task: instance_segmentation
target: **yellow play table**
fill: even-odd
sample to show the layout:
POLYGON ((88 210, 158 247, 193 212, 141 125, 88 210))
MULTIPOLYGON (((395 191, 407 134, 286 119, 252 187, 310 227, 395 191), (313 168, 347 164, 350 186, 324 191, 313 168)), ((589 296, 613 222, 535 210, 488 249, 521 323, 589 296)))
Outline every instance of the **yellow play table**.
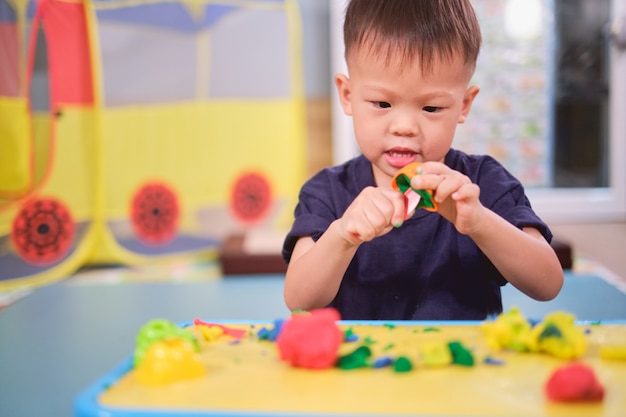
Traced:
POLYGON ((626 416, 626 361, 601 359, 598 348, 607 344, 626 344, 626 322, 580 323, 588 339, 588 349, 580 361, 592 367, 605 389, 604 401, 592 403, 555 403, 548 401, 544 391, 545 383, 554 370, 570 362, 546 354, 492 350, 487 347, 480 322, 359 322, 341 321, 341 330, 350 330, 357 340, 341 344, 340 354, 347 354, 363 344, 372 350, 372 359, 410 357, 413 367, 409 372, 397 372, 391 367, 374 368, 309 370, 295 368, 280 360, 275 341, 262 340, 257 336, 260 329, 269 329, 274 324, 262 322, 232 322, 225 325, 249 331, 248 335, 237 341, 225 337, 213 342, 202 342, 201 357, 207 371, 205 376, 161 386, 145 386, 136 380, 130 359, 81 394, 76 403, 77 416, 137 417, 150 415, 163 416, 401 416, 617 416, 626 416), (429 345, 457 340, 470 350, 475 360, 474 366, 454 365, 428 366, 420 361, 420 352, 429 345))

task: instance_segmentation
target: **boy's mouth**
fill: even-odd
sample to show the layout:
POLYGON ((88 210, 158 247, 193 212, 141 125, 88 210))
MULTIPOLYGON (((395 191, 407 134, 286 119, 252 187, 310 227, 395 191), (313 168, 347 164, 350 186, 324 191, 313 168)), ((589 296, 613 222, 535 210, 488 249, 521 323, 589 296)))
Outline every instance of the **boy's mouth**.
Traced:
POLYGON ((417 155, 414 151, 408 150, 401 150, 393 149, 385 152, 385 158, 389 165, 395 168, 401 168, 410 163, 415 161, 417 155))

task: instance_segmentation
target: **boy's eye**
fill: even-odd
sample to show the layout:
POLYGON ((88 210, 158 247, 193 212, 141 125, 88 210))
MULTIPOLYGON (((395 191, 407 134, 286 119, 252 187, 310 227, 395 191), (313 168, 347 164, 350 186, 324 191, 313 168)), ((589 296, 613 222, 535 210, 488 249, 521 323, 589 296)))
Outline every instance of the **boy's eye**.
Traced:
POLYGON ((439 107, 431 106, 426 106, 422 109, 426 112, 433 113, 437 112, 440 108, 439 107))
POLYGON ((373 104, 377 107, 381 108, 386 109, 391 107, 391 104, 387 102, 377 101, 373 102, 373 104))

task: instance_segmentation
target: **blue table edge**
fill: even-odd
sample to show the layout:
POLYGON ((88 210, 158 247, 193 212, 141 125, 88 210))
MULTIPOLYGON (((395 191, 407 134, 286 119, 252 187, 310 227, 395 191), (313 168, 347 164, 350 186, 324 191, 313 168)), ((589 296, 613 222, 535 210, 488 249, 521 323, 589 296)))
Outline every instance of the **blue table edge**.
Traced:
MULTIPOLYGON (((180 417, 182 410, 163 411, 147 410, 143 411, 139 410, 114 409, 100 406, 98 402, 99 395, 111 386, 124 375, 133 369, 133 360, 131 355, 111 371, 84 390, 77 396, 74 405, 75 417, 145 417, 157 415, 161 417, 180 417)), ((340 320, 338 324, 346 326, 354 325, 377 326, 428 326, 433 327, 442 326, 477 326, 490 320, 434 321, 386 321, 382 320, 376 321, 340 320)), ((197 412, 184 410, 184 417, 247 417, 251 416, 260 417, 281 416, 286 417, 292 414, 276 413, 266 414, 237 411, 227 412, 221 410, 197 412)), ((221 320, 217 321, 207 321, 207 323, 226 325, 235 325, 239 324, 250 325, 272 325, 273 321, 261 320, 248 321, 244 320, 221 320)), ((605 320, 599 321, 586 320, 575 322, 579 325, 626 325, 626 320, 605 320)), ((192 325, 193 321, 180 323, 181 328, 192 325)), ((297 417, 304 417, 310 415, 306 413, 299 413, 292 416, 297 417)), ((341 414, 341 417, 350 417, 350 415, 341 414)))

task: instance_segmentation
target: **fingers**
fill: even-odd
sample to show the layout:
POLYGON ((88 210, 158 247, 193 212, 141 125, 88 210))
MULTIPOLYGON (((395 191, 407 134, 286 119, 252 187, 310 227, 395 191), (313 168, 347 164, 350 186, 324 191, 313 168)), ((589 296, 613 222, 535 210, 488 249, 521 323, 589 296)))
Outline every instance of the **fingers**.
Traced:
POLYGON ((458 192, 466 185, 472 184, 471 180, 466 176, 457 171, 451 169, 440 163, 425 163, 422 167, 422 174, 414 176, 411 181, 411 186, 416 189, 428 189, 433 190, 433 198, 437 203, 441 203, 458 192))
POLYGON ((343 226, 344 234, 344 239, 353 244, 372 240, 376 237, 387 233, 395 226, 397 227, 401 225, 404 219, 404 204, 403 195, 397 191, 389 190, 373 187, 366 187, 348 208, 342 217, 341 221, 343 226))
POLYGON ((464 201, 478 199, 480 192, 478 185, 471 183, 462 185, 457 191, 456 191, 451 194, 451 197, 456 201, 464 201))

